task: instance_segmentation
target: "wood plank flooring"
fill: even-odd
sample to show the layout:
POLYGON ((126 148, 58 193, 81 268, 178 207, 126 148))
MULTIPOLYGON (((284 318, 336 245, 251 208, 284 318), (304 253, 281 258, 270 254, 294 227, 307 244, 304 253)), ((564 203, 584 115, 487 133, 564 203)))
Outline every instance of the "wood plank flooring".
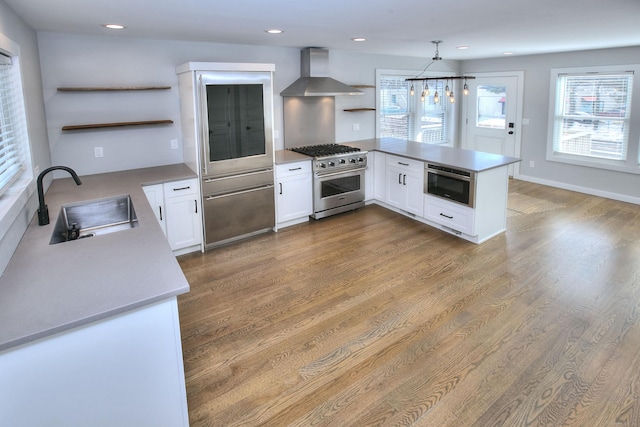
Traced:
POLYGON ((507 232, 478 246, 377 206, 303 224, 207 252, 178 258, 192 289, 179 298, 179 304, 190 421, 192 426, 592 426, 640 426, 640 206, 514 180, 510 182, 507 232))

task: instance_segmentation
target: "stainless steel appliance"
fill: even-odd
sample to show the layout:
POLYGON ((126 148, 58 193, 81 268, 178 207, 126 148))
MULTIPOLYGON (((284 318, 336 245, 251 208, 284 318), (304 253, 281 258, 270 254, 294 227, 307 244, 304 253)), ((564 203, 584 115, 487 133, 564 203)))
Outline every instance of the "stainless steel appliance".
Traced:
POLYGON ((364 185, 365 181, 364 175, 367 164, 367 152, 354 147, 337 144, 321 144, 317 145, 290 148, 289 150, 314 157, 313 166, 314 175, 313 184, 313 218, 317 219, 359 208, 364 206, 365 192, 364 185))
POLYGON ((473 172, 430 163, 425 163, 425 172, 424 193, 439 197, 471 207, 475 207, 476 172, 473 172))
POLYGON ((181 90, 181 107, 183 122, 195 122, 195 135, 185 131, 185 146, 191 145, 190 136, 194 136, 197 155, 197 163, 201 178, 205 248, 215 246, 272 229, 275 224, 273 137, 273 94, 272 81, 274 68, 273 64, 237 64, 189 63, 179 67, 181 90))

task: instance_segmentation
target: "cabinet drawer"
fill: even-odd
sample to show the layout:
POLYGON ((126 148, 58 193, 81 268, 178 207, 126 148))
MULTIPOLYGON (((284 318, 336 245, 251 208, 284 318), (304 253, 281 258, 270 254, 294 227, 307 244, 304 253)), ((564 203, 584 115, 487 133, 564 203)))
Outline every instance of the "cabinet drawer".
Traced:
POLYGON ((471 208, 460 205, 433 197, 429 196, 425 196, 425 217, 430 220, 442 225, 461 232, 471 236, 475 235, 475 211, 471 208))
POLYGON ((191 179, 176 181, 168 182, 164 184, 164 197, 168 198, 186 195, 191 194, 197 194, 197 179, 193 178, 195 179, 191 179))
POLYGON ((287 177, 305 174, 311 174, 311 160, 297 162, 278 165, 276 167, 276 172, 278 179, 287 178, 287 177))
POLYGON ((402 157, 386 154, 386 165, 389 167, 395 167, 400 168, 408 172, 424 173, 424 162, 402 157))

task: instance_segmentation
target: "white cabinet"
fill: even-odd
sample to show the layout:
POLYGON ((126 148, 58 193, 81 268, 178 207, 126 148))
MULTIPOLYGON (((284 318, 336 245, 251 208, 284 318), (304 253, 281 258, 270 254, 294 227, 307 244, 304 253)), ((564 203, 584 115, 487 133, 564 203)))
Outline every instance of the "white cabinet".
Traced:
POLYGON ((202 220, 198 189, 197 185, 198 181, 195 178, 142 187, 148 199, 173 251, 177 254, 198 250, 202 242, 202 220))
POLYGON ((385 200, 387 204, 394 207, 418 216, 422 218, 424 211, 424 195, 423 190, 424 182, 424 162, 391 155, 386 155, 386 196, 385 200))
POLYGON ((277 218, 278 227, 283 227, 306 221, 313 212, 313 193, 312 182, 311 159, 292 163, 282 164, 276 166, 277 218))
POLYGON ((3 426, 95 426, 100 427, 123 426, 149 427, 162 426, 189 426, 177 300, 173 298, 81 326, 20 346, 0 352, 0 411, 3 426))
POLYGON ((456 234, 458 232, 473 236, 475 235, 475 213, 474 209, 467 206, 460 205, 456 203, 432 196, 426 194, 424 208, 425 218, 446 227, 456 234))
POLYGON ((374 154, 372 159, 374 175, 373 180, 373 199, 384 202, 386 199, 386 154, 381 152, 371 152, 368 154, 374 154))

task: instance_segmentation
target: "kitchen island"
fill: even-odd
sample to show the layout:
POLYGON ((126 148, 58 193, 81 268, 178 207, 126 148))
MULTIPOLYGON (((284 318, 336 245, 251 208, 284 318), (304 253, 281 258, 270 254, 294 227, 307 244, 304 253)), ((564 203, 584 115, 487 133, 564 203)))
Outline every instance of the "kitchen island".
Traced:
POLYGON ((196 177, 188 167, 181 164, 80 177, 83 185, 77 186, 71 178, 54 179, 45 197, 50 216, 50 224, 38 227, 37 216, 32 220, 0 280, 0 412, 7 425, 51 425, 52 420, 58 420, 60 425, 188 425, 176 296, 189 291, 189 287, 141 186, 196 177), (138 227, 103 235, 56 244, 48 244, 60 209, 65 204, 102 198, 129 194, 138 219, 138 227))

